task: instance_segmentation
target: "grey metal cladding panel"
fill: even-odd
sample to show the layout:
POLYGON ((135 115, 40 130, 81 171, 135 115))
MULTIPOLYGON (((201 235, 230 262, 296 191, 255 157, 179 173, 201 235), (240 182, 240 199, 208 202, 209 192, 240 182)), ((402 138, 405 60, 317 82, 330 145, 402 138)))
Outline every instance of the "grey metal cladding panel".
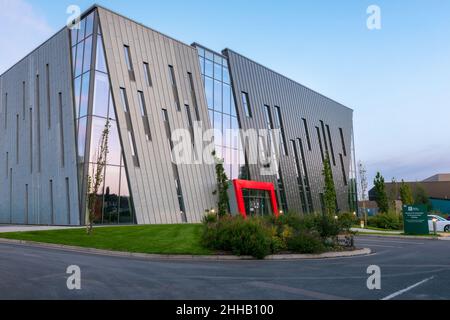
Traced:
MULTIPOLYGON (((258 128, 266 128, 263 106, 268 104, 271 108, 272 116, 275 117, 274 105, 280 107, 284 124, 286 139, 288 145, 288 156, 282 156, 280 164, 282 170, 287 197, 289 210, 301 211, 301 207, 296 179, 295 162, 290 145, 290 140, 302 139, 315 210, 319 211, 321 207, 319 194, 324 188, 322 173, 323 166, 320 153, 318 138, 315 127, 319 126, 322 142, 325 137, 323 137, 320 120, 329 125, 336 162, 336 166, 332 164, 333 174, 337 191, 339 208, 343 210, 348 210, 347 197, 347 188, 344 184, 339 157, 340 152, 344 155, 339 131, 341 127, 344 132, 347 155, 344 159, 347 177, 350 169, 352 119, 353 111, 315 92, 230 50, 225 50, 225 54, 229 57, 230 71, 233 83, 233 89, 236 97, 239 119, 243 129, 258 128), (253 115, 253 118, 247 118, 244 113, 241 98, 241 91, 248 92, 253 115), (307 120, 312 149, 309 151, 302 117, 307 120)), ((252 165, 250 169, 252 179, 276 183, 276 176, 266 177, 260 175, 258 166, 252 165)), ((331 151, 328 135, 326 135, 329 150, 331 151)))
POLYGON ((2 166, 0 173, 0 192, 3 196, 0 206, 0 223, 35 224, 79 225, 79 208, 75 136, 69 38, 68 29, 63 29, 1 76, 1 87, 2 103, 0 119, 0 158, 2 166), (50 114, 48 110, 46 64, 49 64, 50 114), (4 126, 5 122, 4 97, 8 92, 7 130, 4 126), (62 109, 62 122, 64 133, 62 142, 60 116, 59 93, 61 93, 62 109), (36 102, 36 77, 39 73, 39 109, 36 102), (23 103, 23 84, 25 80, 25 107, 23 103), (69 193, 66 192, 66 178, 69 179, 69 193), (16 143, 17 121, 18 125, 18 144, 16 143), (40 117, 40 131, 36 124, 40 117), (64 149, 64 167, 62 160, 63 147, 64 149), (8 164, 6 164, 6 153, 8 153, 8 164), (16 148, 18 146, 19 156, 18 160, 16 148), (39 153, 41 165, 39 170, 39 153), (40 151, 38 142, 40 136, 40 151), (28 185, 28 200, 26 195, 28 185), (32 142, 30 132, 32 129, 32 142), (50 115, 50 126, 48 120, 50 115))
MULTIPOLYGON (((167 110, 172 131, 178 128, 187 128, 187 117, 184 105, 188 104, 193 109, 190 93, 187 72, 193 73, 200 115, 206 129, 210 127, 196 50, 190 47, 107 10, 98 8, 102 28, 107 62, 117 114, 120 133, 122 140, 125 158, 127 164, 132 195, 135 207, 138 224, 181 223, 181 218, 170 154, 170 146, 168 141, 162 116, 162 108, 167 110), (135 168, 132 160, 131 149, 127 136, 127 128, 124 113, 120 101, 120 86, 126 89, 140 166, 135 168), (149 120, 152 140, 147 142, 141 116, 137 94, 138 89, 144 93, 149 120), (181 111, 177 111, 169 76, 169 64, 174 67, 181 107, 181 111), (130 49, 136 81, 130 81, 123 51, 123 45, 128 45, 130 49), (146 85, 143 67, 143 61, 149 64, 152 81, 152 87, 146 85)), ((178 168, 188 222, 200 222, 205 210, 216 206, 213 194, 215 180, 214 166, 196 165, 179 165, 178 168)))

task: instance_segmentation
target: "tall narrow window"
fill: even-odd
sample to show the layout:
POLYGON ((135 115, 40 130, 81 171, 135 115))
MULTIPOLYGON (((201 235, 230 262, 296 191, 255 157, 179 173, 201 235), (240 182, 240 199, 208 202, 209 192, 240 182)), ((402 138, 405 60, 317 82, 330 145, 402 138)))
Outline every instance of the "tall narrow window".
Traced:
POLYGON ((30 122, 29 129, 30 129, 29 134, 29 145, 30 151, 29 149, 30 161, 30 173, 33 173, 33 117, 32 108, 30 108, 29 111, 29 124, 30 122))
POLYGON ((20 147, 19 140, 19 114, 17 114, 16 117, 16 164, 19 164, 19 149, 20 151, 19 145, 20 147))
POLYGON ((8 107, 8 93, 5 94, 4 112, 4 127, 6 131, 7 128, 7 123, 8 107))
POLYGON ((6 152, 5 170, 5 176, 7 180, 8 178, 9 162, 9 152, 6 152))
POLYGON ((128 113, 129 108, 128 107, 128 102, 126 92, 124 88, 120 88, 121 98, 122 105, 124 112, 128 113))
POLYGON ((152 80, 150 70, 149 64, 146 62, 143 63, 144 69, 144 75, 146 83, 147 86, 151 87, 152 85, 152 80))
POLYGON ((71 224, 71 220, 70 207, 71 207, 70 202, 70 190, 69 179, 67 176, 65 179, 65 185, 66 191, 65 189, 66 199, 66 208, 67 216, 68 220, 67 220, 69 225, 71 224))
POLYGON ((299 159, 297 148, 295 140, 291 140, 292 152, 294 156, 295 162, 295 166, 297 178, 297 183, 301 202, 302 210, 305 214, 307 211, 307 205, 306 201, 305 190, 303 184, 304 182, 301 171, 301 165, 299 159))
POLYGON ((321 119, 320 122, 321 126, 323 137, 322 135, 325 148, 326 154, 328 156, 329 156, 328 147, 327 139, 325 129, 324 123, 321 119))
POLYGON ((124 50, 125 58, 129 74, 131 80, 134 81, 135 79, 134 71, 133 66, 131 55, 130 47, 126 45, 124 45, 124 50))
POLYGON ((181 111, 180 103, 177 86, 176 78, 174 68, 173 66, 169 65, 169 72, 172 88, 175 101, 176 107, 178 111, 181 111))
POLYGON ((50 75, 49 64, 46 64, 46 82, 47 108, 47 113, 48 127, 50 130, 51 126, 51 103, 50 84, 50 75))
MULTIPOLYGON (((183 222, 187 222, 187 219, 185 206, 181 184, 177 165, 173 162, 172 169, 173 167, 173 172, 175 179, 175 184, 177 196, 180 212, 181 218, 183 222)), ((171 158, 172 158, 172 151, 174 147, 173 142, 171 138, 171 133, 170 124, 167 111, 166 109, 162 109, 162 113, 163 119, 166 129, 166 134, 168 141, 170 150, 169 150, 171 158)))
POLYGON ((37 124, 36 128, 37 142, 37 151, 38 155, 37 159, 38 163, 38 167, 37 169, 39 173, 41 170, 41 140, 40 127, 41 129, 40 120, 40 88, 39 75, 36 75, 36 93, 35 91, 36 97, 36 120, 37 124))
POLYGON ((341 128, 339 128, 340 135, 342 146, 344 156, 347 156, 347 154, 345 142, 343 131, 343 129, 341 128))
POLYGON ((26 112, 26 83, 27 82, 23 81, 22 86, 22 109, 23 115, 22 113, 23 119, 24 120, 25 120, 26 112))
POLYGON ((12 211, 13 203, 12 199, 13 191, 13 181, 12 168, 10 168, 9 186, 9 201, 10 219, 10 223, 12 223, 12 218, 13 214, 12 211))
POLYGON ((342 171, 343 179, 345 187, 346 186, 348 185, 347 177, 344 163, 342 154, 339 154, 341 167, 342 171))
POLYGON ((300 147, 300 151, 301 161, 303 168, 303 174, 304 182, 303 184, 305 188, 308 205, 308 209, 309 213, 314 212, 314 208, 312 198, 310 182, 308 172, 305 155, 302 139, 298 139, 298 140, 300 147))
POLYGON ((199 121, 200 121, 200 116, 198 108, 198 104, 196 95, 195 90, 194 82, 192 73, 188 72, 189 82, 191 95, 194 108, 196 116, 196 120, 199 121))
POLYGON ((328 141, 329 139, 331 153, 334 166, 336 166, 336 161, 334 151, 333 144, 331 136, 330 128, 329 125, 326 125, 327 132, 328 136, 328 141))
POLYGON ((246 116, 250 118, 252 117, 252 113, 250 104, 249 99, 248 93, 244 92, 242 92, 241 95, 243 107, 244 111, 246 116))
POLYGON ((278 125, 281 132, 281 146, 285 156, 288 156, 288 151, 286 142, 286 138, 285 134, 283 121, 280 107, 276 106, 275 107, 276 113, 277 115, 278 125))
POLYGON ((58 100, 59 106, 58 111, 59 109, 59 114, 60 134, 60 144, 61 162, 61 166, 64 167, 65 165, 65 161, 64 134, 63 111, 64 113, 62 99, 62 95, 61 91, 58 95, 58 100))
POLYGON ((50 202, 50 206, 51 222, 53 226, 55 224, 54 213, 54 205, 53 188, 53 180, 50 180, 49 183, 50 202))
POLYGON ((26 225, 29 224, 29 195, 28 184, 26 184, 25 187, 25 223, 26 225))
POLYGON ((186 115, 187 115, 189 131, 190 131, 192 145, 194 145, 195 141, 194 133, 193 128, 193 122, 191 114, 191 111, 189 105, 185 105, 186 115))
POLYGON ((316 128, 318 139, 320 151, 322 162, 326 161, 325 160, 323 149, 321 137, 320 131, 319 127, 316 127, 316 128))
POLYGON ((146 107, 144 94, 142 91, 138 91, 138 97, 140 108, 142 118, 147 141, 151 141, 152 138, 151 135, 150 129, 148 116, 146 107))
POLYGON ((308 146, 308 150, 310 151, 312 150, 311 146, 311 142, 310 137, 309 130, 307 122, 308 121, 304 118, 302 118, 303 123, 306 135, 307 144, 308 146))

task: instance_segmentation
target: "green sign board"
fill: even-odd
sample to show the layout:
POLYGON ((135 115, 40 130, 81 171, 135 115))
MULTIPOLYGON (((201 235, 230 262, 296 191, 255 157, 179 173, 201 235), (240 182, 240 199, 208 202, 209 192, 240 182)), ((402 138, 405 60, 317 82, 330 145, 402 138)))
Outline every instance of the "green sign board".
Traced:
POLYGON ((418 235, 429 234, 428 215, 427 209, 425 205, 413 206, 409 206, 405 205, 403 208, 404 230, 405 234, 418 235))

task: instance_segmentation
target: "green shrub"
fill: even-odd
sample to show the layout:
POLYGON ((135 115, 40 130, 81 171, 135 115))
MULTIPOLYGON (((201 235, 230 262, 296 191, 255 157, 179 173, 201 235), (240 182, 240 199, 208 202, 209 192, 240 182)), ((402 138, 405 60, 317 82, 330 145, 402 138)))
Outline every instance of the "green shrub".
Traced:
POLYGON ((390 212, 386 213, 380 213, 374 216, 368 218, 368 226, 384 229, 398 230, 402 230, 403 228, 403 220, 402 216, 394 212, 390 212))
POLYGON ((205 229, 202 238, 202 243, 209 249, 228 251, 238 256, 245 255, 250 255, 262 260, 266 256, 271 253, 271 248, 272 242, 270 229, 261 219, 253 218, 244 219, 240 217, 225 217, 214 223, 209 223, 205 224, 205 229))
POLYGON ((330 215, 326 214, 320 215, 314 215, 313 219, 314 225, 313 230, 317 231, 323 240, 324 239, 335 238, 343 231, 341 226, 335 216, 330 215))
POLYGON ((293 237, 289 239, 288 244, 288 248, 290 251, 303 254, 320 253, 325 251, 325 246, 321 238, 317 235, 313 233, 309 232, 297 232, 293 237))
POLYGON ((218 219, 218 217, 217 215, 212 213, 207 213, 209 214, 206 214, 203 218, 202 222, 205 224, 212 223, 216 223, 218 219))
POLYGON ((338 215, 338 221, 340 224, 342 229, 346 231, 348 231, 353 227, 351 226, 356 225, 359 223, 358 218, 357 216, 351 213, 342 213, 338 215))

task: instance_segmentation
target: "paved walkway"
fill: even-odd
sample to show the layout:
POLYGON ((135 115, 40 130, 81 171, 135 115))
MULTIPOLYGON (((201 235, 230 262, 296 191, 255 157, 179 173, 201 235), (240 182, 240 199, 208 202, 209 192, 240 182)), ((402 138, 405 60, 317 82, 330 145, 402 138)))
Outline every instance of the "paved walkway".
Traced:
POLYGON ((35 231, 40 231, 57 230, 61 230, 79 228, 81 227, 74 227, 54 226, 37 226, 17 225, 0 225, 0 233, 20 232, 35 231))

